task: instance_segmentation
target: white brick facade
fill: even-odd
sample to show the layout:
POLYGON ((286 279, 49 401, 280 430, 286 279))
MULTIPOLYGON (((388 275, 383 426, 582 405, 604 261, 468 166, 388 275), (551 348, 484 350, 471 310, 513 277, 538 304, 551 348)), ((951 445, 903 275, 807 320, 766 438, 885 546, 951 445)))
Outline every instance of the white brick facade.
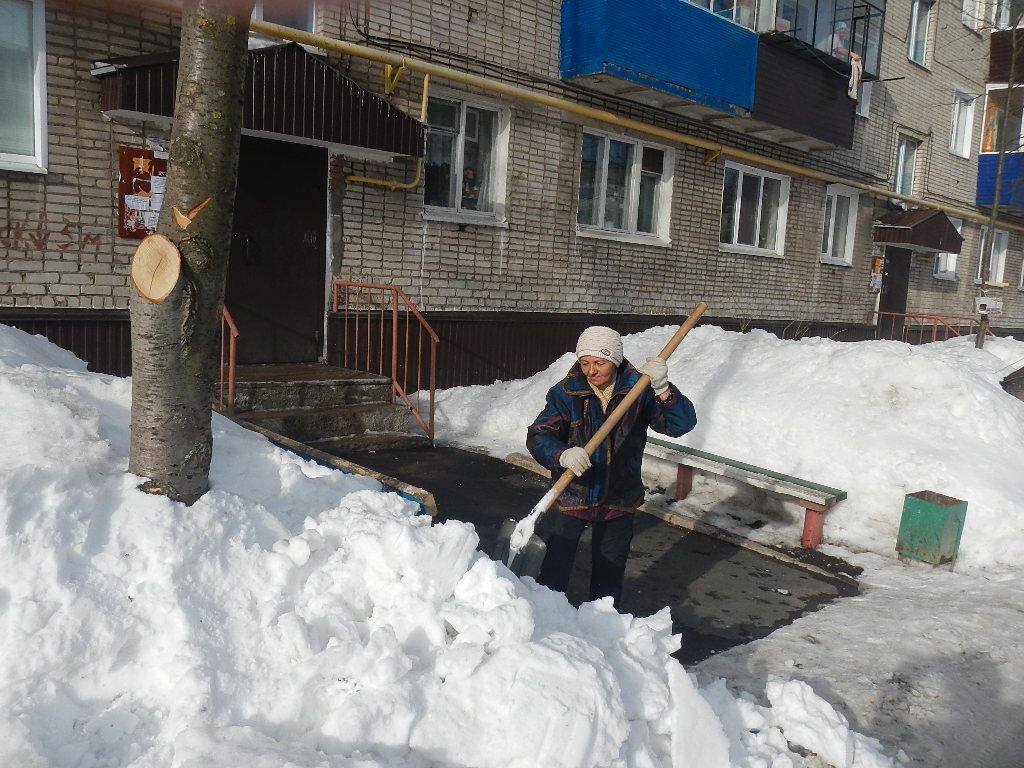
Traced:
MULTIPOLYGON (((793 175, 783 258, 726 253, 718 245, 724 163, 690 147, 676 145, 668 248, 578 236, 575 225, 581 137, 585 124, 556 110, 505 102, 510 115, 505 226, 425 220, 422 188, 405 192, 347 183, 332 199, 336 277, 397 284, 424 310, 613 312, 676 315, 705 300, 714 316, 750 319, 870 323, 876 300, 869 288, 872 219, 888 210, 887 203, 861 195, 852 265, 839 267, 818 260, 825 200, 825 183, 793 175)), ((0 307, 124 309, 129 305, 128 261, 138 241, 116 237, 117 148, 167 138, 156 126, 110 123, 100 115, 100 82, 89 73, 93 62, 110 56, 157 52, 177 47, 176 19, 155 11, 111 11, 104 3, 46 0, 49 173, 0 172, 0 307)), ((983 94, 988 40, 961 24, 959 4, 941 0, 934 5, 927 69, 906 59, 909 3, 889 3, 881 71, 885 81, 874 86, 870 119, 858 118, 852 150, 807 154, 637 106, 614 105, 619 113, 774 158, 880 186, 892 185, 896 137, 903 130, 923 140, 915 195, 973 209, 983 102, 975 107, 971 159, 959 158, 948 150, 953 88, 983 94)), ((608 108, 609 102, 558 84, 560 4, 555 0, 508 3, 498 0, 404 0, 349 9, 319 8, 317 30, 357 43, 386 44, 409 55, 608 108)), ((973 308, 980 228, 967 222, 956 281, 935 279, 930 258, 913 261, 908 309, 967 315, 973 308)), ((1024 300, 1019 289, 1024 239, 1014 234, 1007 259, 1002 325, 1024 328, 1024 300)), ((344 172, 404 181, 415 174, 412 160, 390 165, 345 161, 344 172)), ((417 75, 404 73, 392 101, 418 115, 421 83, 417 75)), ((341 62, 350 76, 379 92, 382 66, 361 59, 341 62)), ((460 89, 435 80, 433 88, 460 89)))

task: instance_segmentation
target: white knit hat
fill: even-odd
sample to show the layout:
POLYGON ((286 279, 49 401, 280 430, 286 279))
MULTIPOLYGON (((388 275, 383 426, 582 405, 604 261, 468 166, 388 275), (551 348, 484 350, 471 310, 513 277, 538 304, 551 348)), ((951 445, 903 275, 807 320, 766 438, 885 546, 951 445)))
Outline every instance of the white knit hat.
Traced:
POLYGON ((600 326, 593 326, 588 328, 580 335, 576 348, 576 357, 591 356, 607 359, 619 367, 623 359, 623 349, 621 335, 611 328, 600 326))

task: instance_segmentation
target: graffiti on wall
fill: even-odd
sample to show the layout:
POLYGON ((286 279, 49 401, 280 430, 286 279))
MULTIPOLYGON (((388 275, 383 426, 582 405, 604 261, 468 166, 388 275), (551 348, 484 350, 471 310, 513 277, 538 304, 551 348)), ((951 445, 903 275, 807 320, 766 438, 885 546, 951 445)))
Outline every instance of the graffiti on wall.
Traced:
POLYGON ((54 251, 69 252, 82 252, 91 249, 95 253, 99 253, 104 239, 102 234, 85 231, 81 225, 70 222, 63 223, 60 229, 54 229, 44 221, 14 221, 0 227, 0 247, 7 249, 34 252, 54 251))

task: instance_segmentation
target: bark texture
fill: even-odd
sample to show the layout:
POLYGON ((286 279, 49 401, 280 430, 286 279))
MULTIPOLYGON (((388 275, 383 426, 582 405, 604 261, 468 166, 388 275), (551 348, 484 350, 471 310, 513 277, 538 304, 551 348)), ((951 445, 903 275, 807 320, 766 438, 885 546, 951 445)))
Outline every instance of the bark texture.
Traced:
POLYGON ((134 294, 131 303, 132 360, 133 364, 131 437, 129 471, 147 479, 142 488, 191 505, 208 490, 212 448, 211 409, 220 343, 220 320, 230 243, 242 115, 242 94, 247 56, 248 24, 254 0, 186 0, 182 10, 182 34, 174 123, 171 136, 167 186, 158 231, 178 247, 183 261, 180 280, 162 304, 151 303, 134 294), (183 230, 170 207, 188 212, 209 198, 208 203, 183 230))

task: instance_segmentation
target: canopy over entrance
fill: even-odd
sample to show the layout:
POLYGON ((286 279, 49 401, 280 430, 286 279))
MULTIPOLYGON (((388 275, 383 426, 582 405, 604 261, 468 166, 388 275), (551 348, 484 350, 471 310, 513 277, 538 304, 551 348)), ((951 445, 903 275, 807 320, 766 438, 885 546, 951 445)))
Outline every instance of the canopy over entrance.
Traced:
MULTIPOLYGON (((327 147, 334 152, 372 160, 389 161, 396 156, 423 157, 425 141, 425 125, 391 105, 382 97, 369 91, 296 43, 250 50, 244 90, 243 133, 327 147)), ((95 63, 92 74, 102 80, 101 110, 112 118, 147 120, 170 123, 173 113, 179 51, 110 58, 95 63)))
POLYGON ((930 253, 959 253, 962 247, 963 239, 948 216, 944 212, 928 209, 916 209, 904 211, 893 211, 874 222, 873 240, 876 245, 894 246, 917 252, 930 253))

